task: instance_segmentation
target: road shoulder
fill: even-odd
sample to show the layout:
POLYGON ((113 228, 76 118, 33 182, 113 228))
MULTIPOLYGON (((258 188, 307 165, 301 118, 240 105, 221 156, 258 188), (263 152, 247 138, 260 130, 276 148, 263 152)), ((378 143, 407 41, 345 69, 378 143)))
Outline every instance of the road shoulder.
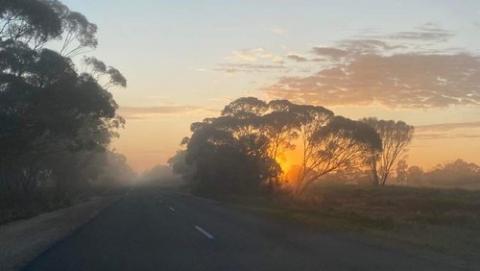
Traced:
POLYGON ((77 205, 47 213, 28 219, 16 221, 0 226, 0 270, 10 271, 11 270, 19 270, 26 264, 56 242, 62 239, 92 219, 102 210, 113 203, 118 197, 99 197, 77 205))

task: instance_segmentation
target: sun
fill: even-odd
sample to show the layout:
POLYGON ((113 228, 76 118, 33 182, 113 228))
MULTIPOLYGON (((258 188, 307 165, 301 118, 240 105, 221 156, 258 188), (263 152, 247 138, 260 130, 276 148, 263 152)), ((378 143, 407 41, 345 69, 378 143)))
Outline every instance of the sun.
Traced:
POLYGON ((275 159, 282 171, 280 179, 286 183, 292 184, 297 180, 300 169, 300 165, 302 164, 302 155, 300 149, 282 149, 276 159, 275 159))

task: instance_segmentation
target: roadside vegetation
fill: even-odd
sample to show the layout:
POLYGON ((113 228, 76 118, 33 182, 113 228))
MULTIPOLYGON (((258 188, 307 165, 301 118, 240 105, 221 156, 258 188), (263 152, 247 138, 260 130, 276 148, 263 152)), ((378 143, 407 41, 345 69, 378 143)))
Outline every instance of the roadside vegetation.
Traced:
POLYGON ((425 187, 476 189, 480 183, 480 166, 459 159, 453 162, 439 165, 428 172, 417 166, 409 166, 405 159, 408 153, 408 147, 414 135, 414 127, 400 121, 366 118, 354 120, 337 115, 332 111, 321 106, 296 104, 286 100, 263 101, 253 97, 242 97, 225 106, 219 117, 206 118, 200 122, 192 123, 191 128, 192 135, 183 139, 181 143, 182 147, 169 161, 171 168, 186 181, 192 192, 201 195, 215 197, 230 195, 273 195, 288 194, 297 200, 301 200, 312 193, 312 188, 321 183, 351 184, 375 187, 391 185, 425 187))
POLYGON ((459 259, 465 264, 480 264, 478 257, 480 250, 480 237, 478 233, 480 226, 480 191, 474 191, 455 189, 424 188, 401 186, 373 186, 324 183, 318 184, 302 199, 293 199, 288 195, 278 195, 274 197, 253 197, 235 196, 222 198, 223 202, 244 210, 262 215, 278 221, 280 223, 292 223, 302 226, 309 230, 314 230, 350 233, 362 236, 388 246, 414 247, 431 250, 459 259))
POLYGON ((181 175, 192 193, 217 199, 247 210, 260 213, 284 221, 299 223, 312 229, 361 232, 395 244, 412 244, 471 259, 480 251, 480 238, 477 233, 480 228, 480 192, 476 191, 480 184, 480 166, 460 160, 438 166, 427 172, 416 166, 408 166, 405 160, 409 145, 414 135, 414 128, 404 122, 371 118, 353 120, 340 116, 321 106, 298 105, 285 100, 275 100, 267 102, 251 97, 238 99, 227 105, 219 117, 206 119, 191 126, 192 136, 182 141, 183 149, 169 160, 174 173, 181 175))
POLYGON ((83 54, 96 48, 98 42, 96 36, 97 26, 80 13, 71 10, 57 0, 16 0, 0 2, 0 185, 0 223, 33 215, 45 211, 68 205, 103 187, 110 185, 118 180, 131 178, 133 174, 124 157, 108 148, 112 138, 117 136, 117 130, 123 127, 124 121, 117 113, 118 106, 108 89, 114 87, 126 87, 127 81, 118 70, 93 57, 88 57, 83 54), (77 59, 82 54, 84 59, 77 59))

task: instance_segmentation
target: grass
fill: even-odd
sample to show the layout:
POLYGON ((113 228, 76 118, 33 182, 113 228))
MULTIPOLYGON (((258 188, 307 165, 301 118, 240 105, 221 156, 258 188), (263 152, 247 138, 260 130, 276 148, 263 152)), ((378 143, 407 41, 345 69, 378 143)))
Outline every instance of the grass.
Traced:
POLYGON ((270 216, 276 219, 299 224, 314 230, 328 230, 361 233, 380 242, 385 242, 391 245, 411 245, 459 257, 466 261, 478 261, 477 257, 480 253, 480 191, 452 190, 390 186, 384 187, 374 187, 351 185, 319 185, 313 188, 303 199, 294 199, 288 196, 281 196, 269 198, 230 198, 229 202, 241 208, 270 216))

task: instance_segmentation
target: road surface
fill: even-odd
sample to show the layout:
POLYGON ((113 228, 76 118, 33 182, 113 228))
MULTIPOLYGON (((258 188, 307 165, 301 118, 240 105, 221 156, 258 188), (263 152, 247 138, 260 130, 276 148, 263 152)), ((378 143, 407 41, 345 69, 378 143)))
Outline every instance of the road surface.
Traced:
POLYGON ((423 257, 415 253, 392 248, 387 248, 337 234, 313 232, 301 229, 297 226, 284 224, 271 219, 251 214, 208 200, 157 188, 144 188, 131 191, 121 199, 106 209, 97 217, 70 236, 56 244, 29 264, 24 270, 86 270, 90 271, 125 270, 227 270, 393 270, 455 270, 446 260, 423 257))

